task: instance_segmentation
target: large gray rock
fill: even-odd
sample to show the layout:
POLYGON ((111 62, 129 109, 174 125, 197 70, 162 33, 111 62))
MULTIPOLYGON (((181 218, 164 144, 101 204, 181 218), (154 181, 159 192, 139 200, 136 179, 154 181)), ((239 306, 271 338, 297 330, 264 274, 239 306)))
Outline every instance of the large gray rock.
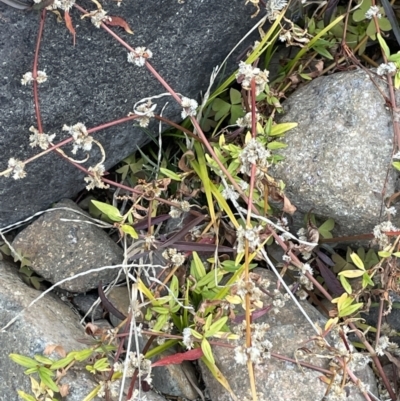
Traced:
MULTIPOLYGON (((327 350, 317 346, 315 341, 309 340, 316 337, 316 333, 292 300, 288 300, 276 315, 271 311, 254 319, 254 323, 261 326, 265 324, 269 325, 269 329, 265 331, 264 336, 258 339, 260 343, 268 339, 272 345, 269 351, 295 360, 296 356, 300 362, 307 362, 313 365, 329 370, 329 356, 334 357, 327 350), (300 348, 306 351, 302 354, 295 354, 300 348)), ((272 357, 254 365, 254 374, 257 392, 262 395, 259 399, 282 401, 290 400, 313 401, 323 399, 328 386, 320 379, 323 373, 307 368, 301 368, 295 363, 277 359, 272 357)), ((231 348, 219 346, 212 346, 213 353, 216 364, 222 374, 227 380, 237 400, 251 399, 249 376, 247 365, 239 364, 235 359, 235 353, 231 348)), ((215 379, 202 361, 200 365, 203 379, 212 401, 232 401, 233 399, 226 389, 215 379)), ((372 370, 368 365, 353 372, 373 393, 377 395, 376 381, 372 370)), ((308 301, 300 301, 301 305, 313 323, 323 328, 327 320, 308 301)), ((350 401, 361 401, 365 398, 354 384, 347 382, 344 387, 344 391, 347 395, 344 399, 350 401)), ((273 273, 265 269, 257 268, 253 272, 259 274, 262 279, 266 279, 272 283, 269 287, 263 289, 272 293, 276 286, 276 279, 273 273)), ((259 298, 264 304, 264 308, 272 304, 271 298, 265 295, 259 298)), ((328 335, 330 346, 340 347, 343 352, 344 345, 340 340, 332 342, 328 335)), ((243 309, 239 307, 237 314, 244 314, 243 309)), ((241 338, 239 345, 245 344, 245 339, 241 338)), ((231 330, 236 325, 231 323, 231 330)), ((340 387, 339 375, 337 379, 340 387)))
MULTIPOLYGON (((87 272, 92 269, 121 264, 123 259, 123 251, 103 230, 92 224, 84 223, 90 219, 84 215, 76 213, 72 210, 86 214, 79 209, 73 201, 67 199, 62 201, 54 206, 68 208, 73 210, 62 209, 48 212, 41 216, 17 235, 12 244, 19 254, 29 259, 31 269, 53 284, 77 274, 87 272)), ((107 269, 97 272, 92 272, 61 284, 59 288, 76 293, 82 293, 98 287, 99 282, 108 283, 118 276, 118 269, 107 269)))
MULTIPOLYGON (((19 317, 6 331, 0 333, 0 346, 2 351, 0 357, 0 399, 6 401, 20 401, 17 390, 22 390, 32 395, 30 381, 28 376, 24 374, 25 368, 15 363, 9 358, 9 354, 14 353, 23 355, 32 358, 37 354, 42 354, 47 345, 59 344, 68 352, 85 348, 84 344, 76 340, 85 336, 83 329, 78 323, 79 317, 68 306, 52 295, 47 295, 19 317)), ((4 261, 0 261, 0 328, 4 327, 20 311, 41 294, 41 292, 33 289, 24 284, 17 275, 17 269, 4 261)), ((66 397, 65 401, 80 401, 97 385, 90 373, 84 370, 70 369, 68 374, 60 383, 70 384, 70 394, 66 397)))
MULTIPOLYGON (((47 15, 39 60, 39 70, 45 70, 49 77, 47 82, 39 86, 39 95, 45 133, 57 133, 56 141, 66 138, 68 133, 61 131, 63 124, 72 125, 80 121, 89 128, 126 116, 136 101, 166 91, 146 69, 127 63, 127 51, 107 33, 94 27, 89 19, 80 20, 81 13, 72 8, 71 15, 77 32, 76 46, 72 46, 72 38, 63 23, 57 23, 54 13, 47 15)), ((147 46, 153 53, 152 64, 174 89, 187 97, 198 98, 199 91, 207 88, 212 68, 221 63, 230 50, 257 21, 249 18, 254 9, 243 1, 219 0, 193 0, 164 2, 143 0, 124 0, 119 8, 113 0, 103 5, 109 14, 123 17, 134 31, 134 35, 127 34, 122 29, 114 28, 131 46, 147 46)), ((36 12, 24 13, 0 3, 0 108, 2 112, 0 123, 0 170, 6 169, 10 157, 23 160, 37 153, 28 143, 30 125, 37 126, 32 98, 32 88, 20 86, 22 75, 32 69, 34 51, 40 17, 36 12)), ((19 181, 0 177, 0 227, 15 222, 49 206, 53 202, 65 197, 70 197, 84 187, 83 176, 79 171, 55 154, 51 154, 27 166, 28 177, 19 181)), ((106 169, 112 166, 150 139, 145 133, 130 122, 98 132, 95 136, 104 146, 107 154, 106 169)), ((175 120, 180 120, 180 111, 168 97, 170 104, 164 115, 175 120)), ((250 44, 252 38, 245 41, 233 56, 232 60, 250 44)), ((93 3, 84 1, 83 6, 91 10, 97 9, 93 3)), ((100 153, 94 152, 91 160, 98 162, 100 153)), ((236 62, 231 62, 226 72, 231 72, 236 62)), ((159 100, 158 112, 166 101, 159 100)), ((152 133, 158 134, 158 127, 152 133)))
MULTIPOLYGON (((298 209, 294 217, 301 217, 301 213, 313 212, 317 215, 334 218, 336 225, 336 235, 351 235, 368 233, 380 222, 382 205, 383 199, 381 192, 385 188, 387 197, 395 192, 396 175, 391 168, 391 158, 393 147, 393 127, 390 113, 381 94, 364 70, 357 70, 319 78, 304 87, 297 90, 284 104, 285 113, 281 122, 298 122, 298 127, 288 132, 282 140, 290 146, 279 151, 286 159, 271 170, 274 177, 282 179, 286 184, 285 192, 298 209)), ((385 85, 376 77, 379 86, 385 91, 385 85)))

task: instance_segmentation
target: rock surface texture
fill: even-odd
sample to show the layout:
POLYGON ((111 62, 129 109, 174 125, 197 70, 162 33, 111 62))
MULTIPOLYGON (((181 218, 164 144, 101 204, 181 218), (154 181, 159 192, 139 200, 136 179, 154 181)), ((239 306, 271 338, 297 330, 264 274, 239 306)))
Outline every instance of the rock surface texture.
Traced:
MULTIPOLYGON (((270 326, 259 340, 260 343, 268 339, 273 346, 268 351, 293 359, 297 356, 299 361, 306 362, 329 370, 327 353, 310 340, 317 334, 293 302, 289 299, 278 314, 274 314, 270 311, 257 319, 255 323, 261 326, 265 324, 270 326), (301 354, 296 354, 297 349, 302 348, 307 352, 301 354), (326 355, 321 358, 316 355, 326 355)), ((323 399, 328 386, 320 380, 322 373, 311 369, 301 368, 294 363, 280 360, 272 356, 254 367, 255 380, 257 391, 266 400, 284 401, 289 400, 314 401, 323 399)), ((213 346, 213 353, 217 366, 228 381, 231 388, 237 400, 251 399, 247 365, 239 364, 231 348, 213 346)), ((234 398, 216 380, 202 362, 200 364, 203 378, 212 400, 230 401, 234 398)), ((373 393, 377 394, 374 374, 368 366, 364 366, 361 370, 354 371, 357 377, 367 384, 373 393)), ((300 303, 314 324, 324 327, 326 320, 318 311, 307 302, 300 303)), ((360 401, 365 398, 351 382, 345 385, 346 401, 360 401)), ((254 272, 274 284, 275 278, 273 273, 265 269, 255 268, 254 272)), ((343 343, 328 339, 329 344, 344 349, 343 343)), ((272 292, 276 285, 271 283, 267 291, 272 292)), ((338 376, 339 388, 341 383, 338 376)), ((269 304, 265 303, 265 307, 269 304)), ((334 391, 334 387, 330 390, 334 391)))
MULTIPOLYGON (((357 70, 319 78, 304 87, 297 90, 283 105, 285 112, 281 122, 298 122, 298 127, 288 132, 282 140, 290 146, 279 151, 286 159, 271 170, 274 177, 281 179, 286 183, 286 194, 298 209, 294 218, 311 211, 317 215, 334 218, 336 225, 335 229, 337 235, 352 235, 372 232, 373 227, 386 217, 380 213, 384 198, 380 195, 385 188, 385 198, 396 192, 396 175, 391 168, 391 159, 393 147, 393 129, 391 113, 385 105, 385 100, 365 71, 357 70)), ((382 90, 387 93, 384 83, 381 78, 372 75, 382 90)))
MULTIPOLYGON (((17 390, 22 390, 31 395, 31 384, 28 376, 24 374, 25 368, 13 362, 8 356, 12 353, 20 354, 32 358, 37 354, 42 354, 47 345, 59 344, 68 352, 85 348, 84 343, 79 343, 76 339, 84 337, 83 328, 79 324, 79 317, 64 303, 52 295, 47 295, 26 311, 4 332, 0 332, 0 342, 2 351, 0 358, 0 399, 6 401, 20 401, 17 390)), ((4 261, 0 261, 0 327, 4 326, 20 311, 41 294, 41 292, 28 287, 17 275, 16 268, 4 261)), ((82 401, 97 384, 92 378, 90 373, 84 370, 76 371, 72 368, 64 379, 60 383, 70 384, 70 393, 64 401, 82 401)), ((96 401, 102 400, 96 397, 96 401)))
MULTIPOLYGON (((48 134, 56 133, 55 143, 69 136, 61 130, 64 124, 84 123, 88 129, 125 116, 133 110, 133 104, 143 98, 167 92, 147 70, 127 62, 127 50, 102 29, 97 29, 88 18, 80 21, 80 13, 73 7, 70 12, 76 31, 76 46, 72 45, 72 38, 64 23, 57 23, 55 14, 47 13, 39 59, 39 70, 45 70, 49 79, 38 87, 44 132, 48 134)), ((203 0, 169 1, 162 5, 159 1, 137 0, 124 0, 119 8, 113 0, 103 5, 109 15, 120 16, 128 22, 135 35, 130 35, 120 28, 111 28, 133 47, 145 46, 153 52, 152 64, 166 81, 178 92, 190 98, 198 98, 200 90, 205 91, 213 68, 220 63, 234 46, 255 23, 250 17, 254 9, 243 1, 219 0, 203 0)), ((40 13, 19 11, 0 3, 0 106, 2 113, 0 124, 0 170, 4 170, 11 156, 23 161, 39 152, 29 146, 30 125, 37 127, 31 85, 21 86, 22 75, 31 70, 40 18, 40 13)), ((26 167, 27 177, 22 180, 0 177, 0 228, 46 208, 53 202, 72 196, 84 187, 83 174, 56 154, 49 154, 26 167)), ((95 138, 103 144, 106 152, 106 169, 111 167, 149 140, 149 136, 129 122, 94 133, 95 138)), ((176 120, 180 120, 180 110, 170 98, 158 99, 158 113, 168 100, 169 104, 163 115, 176 120)), ((232 57, 226 72, 230 73, 236 66, 236 58, 254 39, 248 38, 232 57)), ((92 152, 90 166, 101 160, 97 149, 92 152)), ((94 3, 84 2, 83 6, 90 10, 96 10, 94 3)), ((158 127, 154 126, 153 134, 158 134, 158 127)))
MULTIPOLYGON (((32 270, 53 284, 80 273, 105 266, 119 265, 123 259, 123 251, 103 230, 90 223, 89 217, 82 215, 83 211, 78 208, 75 203, 69 200, 63 200, 54 207, 74 209, 72 210, 62 210, 48 211, 16 236, 13 242, 13 247, 21 254, 30 260, 32 270), (74 210, 82 214, 74 213, 74 210)), ((108 283, 117 277, 119 268, 104 270, 87 274, 61 284, 59 288, 76 293, 82 293, 98 287, 99 282, 108 283)))

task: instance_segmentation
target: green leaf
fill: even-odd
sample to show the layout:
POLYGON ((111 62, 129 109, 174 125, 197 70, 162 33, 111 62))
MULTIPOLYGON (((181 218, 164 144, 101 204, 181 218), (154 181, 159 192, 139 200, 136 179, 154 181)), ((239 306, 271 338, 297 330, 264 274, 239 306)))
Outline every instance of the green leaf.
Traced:
POLYGON ((211 325, 209 329, 204 333, 205 337, 210 337, 214 335, 221 330, 224 325, 226 324, 228 317, 226 316, 224 316, 212 324, 211 325))
POLYGON ((229 113, 231 106, 230 104, 221 99, 217 98, 216 98, 213 103, 212 108, 216 113, 214 117, 215 121, 218 121, 229 113))
POLYGON ((212 320, 213 316, 212 314, 211 314, 207 316, 206 321, 204 327, 203 327, 205 332, 208 331, 211 325, 212 320))
MULTIPOLYGON (((395 169, 400 170, 400 162, 393 162, 392 164, 394 168, 397 168, 395 169)), ((397 75, 396 73, 396 77, 397 79, 397 75)), ((399 81, 400 83, 400 78, 399 81)))
POLYGON ((66 357, 59 360, 53 363, 50 367, 51 370, 55 370, 66 367, 66 366, 72 362, 75 358, 73 353, 71 353, 66 356, 66 357))
POLYGON ((343 317, 351 315, 363 306, 363 303, 358 303, 349 306, 340 311, 338 315, 339 317, 343 317))
POLYGON ((271 129, 269 136, 277 136, 281 135, 286 132, 298 126, 298 123, 284 123, 280 124, 277 124, 272 126, 271 129))
POLYGON ((140 238, 139 237, 137 233, 133 227, 127 224, 125 224, 121 226, 121 230, 125 233, 131 236, 131 238, 136 239, 140 238))
POLYGON ((34 356, 35 360, 36 360, 44 365, 52 365, 54 361, 54 360, 51 359, 42 355, 37 354, 37 355, 34 356))
POLYGON ((203 339, 201 343, 201 348, 206 359, 213 364, 215 364, 215 361, 213 356, 211 347, 209 342, 204 338, 203 339))
POLYGON ((389 58, 388 56, 388 61, 396 62, 400 62, 400 52, 398 52, 392 55, 391 54, 389 58))
POLYGON ((24 392, 25 391, 17 390, 18 394, 23 400, 28 401, 37 401, 36 397, 34 397, 24 392))
POLYGON ((393 254, 391 252, 387 251, 379 251, 378 254, 380 257, 385 258, 389 257, 393 254))
POLYGON ((330 218, 324 222, 319 228, 319 230, 321 229, 325 231, 331 231, 334 227, 335 224, 334 219, 330 218))
POLYGON ((55 392, 59 392, 59 389, 55 382, 54 382, 49 374, 45 371, 41 369, 39 369, 38 373, 41 380, 46 386, 55 392))
POLYGON ((192 259, 190 271, 192 276, 193 276, 198 280, 206 276, 206 271, 204 267, 204 265, 197 253, 198 252, 193 252, 192 257, 193 255, 193 261, 192 259))
POLYGON ((314 46, 312 49, 316 51, 319 54, 328 59, 333 60, 333 56, 332 55, 326 48, 319 46, 314 46))
POLYGON ((350 294, 352 293, 352 289, 350 284, 346 278, 342 275, 338 277, 343 287, 348 294, 350 294))
POLYGON ((160 170, 161 173, 165 176, 172 179, 173 180, 177 181, 181 181, 181 177, 179 175, 172 171, 161 167, 160 170))
POLYGON ((310 81, 313 79, 307 74, 303 73, 299 73, 299 76, 304 79, 308 81, 310 81))
POLYGON ((369 285, 374 286, 374 282, 373 282, 368 274, 369 273, 364 273, 362 280, 362 287, 365 288, 369 285))
POLYGON ((377 33, 377 38, 381 47, 381 48, 388 59, 390 56, 390 51, 388 46, 380 33, 377 33))
POLYGON ((24 367, 29 368, 33 368, 38 366, 38 362, 37 361, 33 359, 22 355, 16 354, 10 354, 9 356, 13 362, 14 362, 24 367))
POLYGON ((79 362, 81 362, 85 360, 90 357, 93 353, 94 351, 90 349, 82 349, 84 350, 77 351, 74 354, 74 359, 78 361, 79 362))
POLYGON ((82 401, 90 401, 94 399, 97 395, 100 389, 101 389, 101 385, 97 385, 96 388, 91 391, 82 401))
POLYGON ((353 262, 357 268, 364 271, 365 269, 363 261, 361 259, 356 253, 352 253, 350 256, 353 262))
POLYGON ((93 368, 97 371, 110 371, 111 369, 107 357, 97 360, 93 366, 93 368))
POLYGON ((284 148, 286 148, 288 145, 284 143, 276 141, 275 141, 268 143, 267 146, 268 149, 273 150, 284 148))
POLYGON ((354 278, 361 277, 364 273, 364 271, 360 270, 346 270, 338 273, 339 276, 343 276, 349 278, 354 278))
POLYGON ((241 106, 242 101, 242 97, 241 92, 236 89, 232 88, 231 88, 229 93, 230 97, 231 104, 233 105, 240 104, 241 106))
POLYGON ((94 200, 90 201, 95 205, 98 210, 99 210, 109 218, 114 221, 121 221, 123 218, 117 208, 109 204, 101 202, 94 200))

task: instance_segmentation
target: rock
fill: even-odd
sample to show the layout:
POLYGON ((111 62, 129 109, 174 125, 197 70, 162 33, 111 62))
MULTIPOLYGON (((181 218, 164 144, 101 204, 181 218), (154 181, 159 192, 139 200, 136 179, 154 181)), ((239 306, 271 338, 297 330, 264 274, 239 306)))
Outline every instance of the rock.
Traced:
MULTIPOLYGON (((255 380, 257 391, 262 394, 262 399, 279 401, 290 400, 313 401, 323 399, 328 386, 319 379, 323 374, 314 370, 304 368, 300 369, 296 364, 283 361, 272 357, 261 364, 254 366, 255 380)), ((318 347, 311 339, 317 335, 314 330, 291 300, 286 302, 279 314, 267 313, 256 319, 255 323, 260 324, 266 323, 270 326, 261 340, 268 339, 272 344, 270 351, 290 358, 295 359, 295 351, 299 348, 304 347, 310 350, 311 358, 306 361, 314 365, 329 369, 327 359, 319 358, 315 355, 326 355, 326 351, 318 347)), ((235 354, 232 349, 220 346, 212 346, 213 353, 217 366, 228 382, 237 400, 251 399, 247 365, 238 364, 235 359, 235 354)), ((209 392, 211 400, 226 401, 231 401, 232 399, 228 392, 214 378, 202 361, 200 367, 206 387, 209 392)), ((372 392, 377 395, 375 378, 371 369, 367 366, 360 371, 355 371, 356 376, 369 385, 372 392)), ((300 302, 312 321, 320 326, 324 327, 326 320, 318 311, 307 302, 300 302)), ((364 398, 355 386, 346 383, 345 389, 348 393, 347 400, 356 401, 364 400, 364 398)), ((265 269, 255 268, 254 272, 260 275, 262 279, 267 279, 272 283, 276 282, 273 273, 265 269)), ((268 291, 272 291, 276 284, 271 284, 268 291)), ((265 307, 272 302, 265 302, 265 307)), ((299 357, 300 362, 305 360, 299 357)))
MULTIPOLYGON (((197 379, 194 367, 189 361, 185 361, 181 364, 174 364, 163 366, 153 368, 152 372, 153 386, 157 391, 170 396, 177 397, 181 397, 185 399, 192 400, 196 399, 198 394, 190 383, 197 383, 197 379), (189 375, 190 380, 187 379, 189 375)), ((127 287, 114 287, 107 296, 108 300, 121 312, 126 315, 128 314, 129 299, 129 295, 127 287)), ((142 336, 138 337, 139 350, 143 349, 150 337, 148 334, 142 333, 142 336)), ((152 360, 152 362, 177 352, 175 348, 173 349, 168 349, 152 360)), ((110 319, 115 328, 122 322, 110 313, 110 319)), ((136 351, 135 341, 132 341, 131 351, 136 351)), ((127 346, 127 340, 124 345, 127 346)), ((155 346, 158 343, 154 342, 155 346)))
MULTIPOLYGON (((79 294, 76 296, 72 297, 71 302, 82 315, 83 317, 91 309, 93 305, 98 299, 98 295, 94 293, 87 294, 79 294)), ((104 312, 100 306, 96 306, 95 309, 90 312, 87 318, 90 320, 97 320, 102 319, 104 312)))
MULTIPOLYGON (((103 230, 91 224, 84 223, 85 216, 66 210, 58 210, 45 213, 34 222, 17 235, 12 244, 14 248, 30 260, 32 269, 39 275, 54 284, 65 278, 69 278, 76 274, 89 271, 91 269, 120 264, 123 259, 123 251, 103 230), (70 219, 75 221, 65 221, 61 219, 70 219)), ((63 283, 59 287, 71 292, 82 293, 97 287, 100 281, 107 283, 113 280, 118 275, 118 269, 109 269, 98 272, 94 272, 63 283)), ((87 215, 78 208, 75 203, 69 200, 64 200, 55 206, 62 207, 67 207, 87 215)))
MULTIPOLYGON (((392 170, 387 177, 387 171, 391 166, 391 158, 393 146, 393 133, 392 118, 379 91, 366 73, 362 69, 318 78, 309 84, 299 89, 283 103, 285 113, 279 122, 298 122, 298 127, 286 133, 281 142, 288 142, 288 147, 279 151, 285 158, 284 162, 277 164, 270 172, 276 178, 281 179, 286 183, 285 193, 298 209, 294 216, 297 226, 303 223, 302 216, 309 211, 325 218, 331 217, 336 221, 335 231, 336 235, 351 235, 371 233, 373 229, 381 220, 381 209, 383 200, 381 193, 385 186, 386 190, 385 198, 395 192, 397 175, 392 170)), ((386 88, 379 77, 376 81, 382 89, 386 88)), ((392 222, 400 222, 399 217, 392 222)))
MULTIPOLYGON (((39 58, 39 70, 45 70, 49 79, 39 87, 40 104, 45 134, 57 133, 55 142, 67 138, 68 134, 61 130, 64 124, 71 125, 81 122, 90 128, 124 117, 133 110, 133 104, 143 98, 167 92, 148 71, 127 62, 127 50, 102 29, 95 28, 88 17, 81 21, 78 9, 72 8, 70 14, 76 30, 76 46, 72 45, 72 38, 64 23, 57 23, 55 14, 47 13, 39 58)), ((249 17, 255 9, 243 1, 220 0, 186 1, 172 1, 160 7, 160 2, 144 0, 124 0, 119 8, 114 0, 103 4, 109 15, 123 17, 135 33, 130 35, 120 28, 111 28, 133 47, 146 46, 153 52, 152 64, 166 81, 178 92, 190 98, 198 98, 199 91, 206 91, 213 68, 221 63, 229 52, 257 21, 249 17)), ((0 3, 0 103, 2 114, 0 125, 0 171, 4 170, 10 157, 24 160, 39 152, 28 144, 30 126, 36 126, 31 86, 21 87, 21 77, 31 70, 40 18, 40 13, 19 11, 0 3)), ((83 174, 56 154, 50 154, 28 165, 26 179, 16 181, 10 178, 0 177, 0 227, 15 222, 46 208, 53 202, 71 197, 84 187, 83 174)), ((130 121, 95 133, 95 138, 101 142, 106 152, 106 169, 110 168, 149 140, 149 136, 130 121)), ((169 98, 157 100, 159 113, 166 102, 170 103, 163 115, 176 121, 180 120, 180 108, 169 98)), ((236 57, 255 40, 256 34, 244 41, 234 53, 225 73, 230 74, 236 66, 236 57)), ((101 159, 97 148, 92 151, 89 166, 101 159)), ((84 3, 91 11, 97 8, 91 3, 84 3)), ((158 125, 154 125, 154 133, 158 133, 158 125)))
MULTIPOLYGON (((84 330, 78 323, 79 317, 67 306, 54 296, 48 294, 34 305, 27 310, 6 331, 0 332, 0 344, 1 348, 0 365, 1 378, 0 383, 0 399, 10 401, 20 401, 16 390, 22 390, 32 395, 30 381, 28 376, 24 374, 25 368, 15 363, 9 358, 9 354, 14 353, 23 355, 32 358, 37 354, 42 354, 47 345, 59 344, 68 352, 85 348, 85 344, 79 343, 76 339, 84 337, 84 330)), ((27 286, 22 281, 17 275, 17 268, 6 262, 0 260, 0 329, 6 325, 20 311, 41 294, 41 292, 27 286)), ((90 373, 84 370, 71 369, 68 374, 60 383, 70 384, 70 393, 64 401, 82 401, 97 384, 90 373)), ((101 399, 96 397, 95 400, 99 401, 101 399)))

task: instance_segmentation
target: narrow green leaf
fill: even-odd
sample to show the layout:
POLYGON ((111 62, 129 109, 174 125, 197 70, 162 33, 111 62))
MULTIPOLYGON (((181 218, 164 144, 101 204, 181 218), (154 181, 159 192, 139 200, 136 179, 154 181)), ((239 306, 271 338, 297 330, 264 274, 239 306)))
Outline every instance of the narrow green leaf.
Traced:
POLYGON ((391 252, 387 251, 380 251, 379 250, 378 255, 383 258, 387 258, 391 256, 392 254, 391 252))
POLYGON ((139 237, 135 229, 131 226, 127 224, 125 224, 121 226, 121 230, 125 233, 129 235, 130 237, 134 239, 138 239, 139 237))
POLYGON ((290 130, 298 126, 298 123, 282 123, 280 124, 272 125, 270 135, 268 136, 276 136, 281 135, 290 130))
POLYGON ((191 274, 198 280, 206 276, 206 271, 204 267, 204 265, 197 253, 198 252, 193 252, 192 256, 193 258, 191 265, 191 274))
POLYGON ((343 287, 348 294, 350 294, 352 293, 352 289, 350 284, 347 279, 343 276, 339 276, 340 281, 343 287))
POLYGON ((172 179, 173 180, 177 181, 181 181, 181 177, 179 175, 172 171, 161 167, 160 170, 161 173, 165 176, 172 179))
POLYGON ((224 325, 226 324, 228 317, 224 316, 212 324, 211 325, 209 329, 205 333, 205 337, 210 337, 214 335, 221 330, 224 325))
POLYGON ((59 392, 59 389, 55 382, 54 382, 49 374, 41 369, 39 369, 38 373, 41 380, 46 386, 55 392, 59 392))
POLYGON ((13 361, 14 362, 24 367, 31 368, 35 367, 39 364, 38 363, 37 361, 33 359, 22 355, 16 354, 10 354, 9 356, 13 361))
POLYGON ((101 385, 97 385, 96 388, 91 391, 82 401, 90 401, 94 399, 97 395, 100 389, 101 389, 101 385))
POLYGON ((69 364, 75 359, 74 354, 71 353, 66 356, 66 357, 54 362, 50 367, 51 370, 55 370, 66 367, 69 364))
POLYGON ((381 47, 381 48, 388 59, 390 56, 390 51, 388 46, 380 33, 378 31, 377 36, 377 38, 381 47))
POLYGON ((24 392, 25 391, 17 390, 18 394, 23 400, 28 401, 36 401, 38 400, 34 397, 24 392))
POLYGON ((54 360, 51 359, 42 355, 37 354, 37 355, 34 356, 35 360, 36 360, 41 363, 45 365, 52 365, 54 361, 54 360))
POLYGON ((356 303, 358 304, 353 304, 344 309, 339 312, 339 317, 343 317, 348 316, 352 314, 362 307, 363 305, 363 303, 356 303))
POLYGON ((207 358, 207 360, 213 364, 215 364, 215 359, 214 359, 210 343, 204 338, 203 339, 201 343, 201 348, 205 357, 207 358))
POLYGON ((121 221, 123 217, 121 215, 118 209, 115 207, 109 204, 97 201, 95 200, 90 201, 95 205, 95 207, 99 210, 109 218, 114 221, 121 221))
POLYGON ((361 277, 364 273, 364 271, 360 270, 346 270, 338 273, 339 276, 343 276, 349 278, 354 278, 361 277))
POLYGON ((375 285, 373 281, 371 280, 370 276, 366 273, 364 273, 362 280, 362 284, 363 288, 365 288, 369 285, 373 286, 375 285))
POLYGON ((284 148, 286 148, 288 145, 284 143, 276 141, 275 141, 268 143, 267 146, 268 149, 273 150, 284 148))
POLYGON ((363 261, 360 258, 356 253, 353 253, 350 255, 351 259, 356 266, 359 269, 364 271, 365 269, 363 261))

